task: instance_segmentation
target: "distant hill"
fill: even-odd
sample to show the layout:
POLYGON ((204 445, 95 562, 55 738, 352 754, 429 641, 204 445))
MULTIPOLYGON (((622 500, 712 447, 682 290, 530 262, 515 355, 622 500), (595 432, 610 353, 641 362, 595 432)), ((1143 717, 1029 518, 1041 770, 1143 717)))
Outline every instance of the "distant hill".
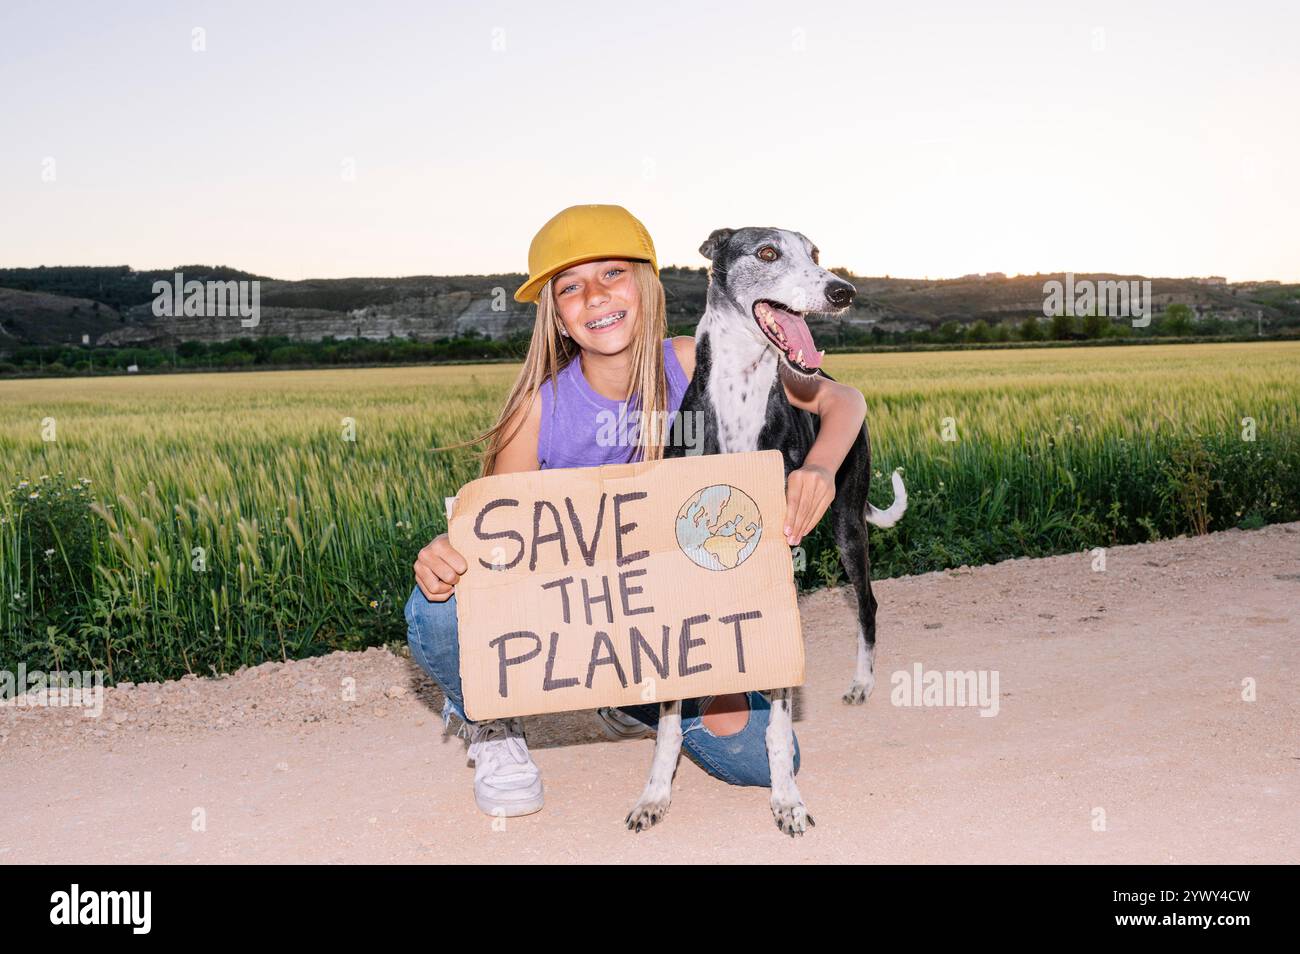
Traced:
POLYGON ((0 287, 0 353, 21 345, 81 343, 85 334, 93 342, 108 329, 118 325, 122 319, 117 310, 100 302, 88 299, 40 292, 22 291, 0 287))
POLYGON ((0 287, 26 291, 36 291, 97 301, 115 307, 144 303, 153 300, 152 285, 157 280, 172 281, 175 272, 183 272, 187 279, 208 280, 254 280, 266 277, 222 266, 191 265, 179 266, 173 269, 138 271, 124 265, 107 267, 87 266, 42 266, 35 268, 0 269, 0 287))
MULTIPOLYGON (((79 344, 84 338, 99 346, 170 346, 185 341, 217 342, 248 336, 286 336, 293 340, 405 338, 427 342, 477 331, 494 340, 530 330, 536 308, 515 303, 511 294, 524 278, 521 274, 281 281, 222 266, 190 265, 167 270, 136 271, 126 266, 0 269, 0 352, 28 344, 79 344), (187 280, 260 280, 261 320, 256 328, 244 328, 237 317, 155 317, 152 312, 154 281, 172 281, 176 271, 187 280)), ((981 319, 990 324, 1042 314, 1044 283, 1062 274, 1007 277, 996 273, 941 280, 858 276, 836 269, 858 288, 858 298, 844 321, 850 327, 896 331, 931 330, 950 320, 965 324, 981 319)), ((1175 303, 1187 304, 1196 314, 1234 321, 1300 319, 1300 286, 1266 282, 1229 284, 1220 279, 1153 278, 1151 287, 1157 312, 1175 303)), ((693 328, 704 309, 706 278, 704 268, 662 267, 670 323, 675 329, 693 328)), ((1077 274, 1075 280, 1141 280, 1144 276, 1077 274)), ((813 332, 833 330, 834 323, 813 323, 813 332)))

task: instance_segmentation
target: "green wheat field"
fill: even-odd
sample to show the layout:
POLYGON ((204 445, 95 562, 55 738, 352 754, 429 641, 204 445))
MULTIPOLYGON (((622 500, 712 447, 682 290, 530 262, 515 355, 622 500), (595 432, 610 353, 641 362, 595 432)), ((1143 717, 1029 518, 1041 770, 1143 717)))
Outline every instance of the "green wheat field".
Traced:
MULTIPOLYGON (((411 565, 419 548, 445 529, 442 500, 478 474, 472 450, 433 454, 429 448, 467 437, 491 424, 518 366, 499 365, 0 381, 0 465, 9 485, 0 498, 0 669, 100 669, 110 682, 156 680, 405 640, 403 606, 413 584, 411 565)), ((874 460, 873 503, 890 502, 889 471, 902 466, 912 503, 899 527, 872 531, 874 575, 880 577, 1300 519, 1300 342, 1017 351, 827 355, 826 371, 866 394, 874 460)), ((796 574, 801 590, 844 582, 825 520, 804 542, 805 559, 796 574)))

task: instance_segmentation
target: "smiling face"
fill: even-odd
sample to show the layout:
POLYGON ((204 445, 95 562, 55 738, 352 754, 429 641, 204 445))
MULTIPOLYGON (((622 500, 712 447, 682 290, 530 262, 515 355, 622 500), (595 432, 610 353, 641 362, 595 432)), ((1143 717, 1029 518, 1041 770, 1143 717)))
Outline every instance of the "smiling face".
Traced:
POLYGON ((633 342, 638 326, 640 293, 629 260, 606 259, 574 265, 557 274, 552 280, 553 293, 559 316, 572 339, 583 348, 610 355, 620 353, 633 342))
POLYGON ((711 234, 699 251, 713 262, 712 279, 724 282, 723 293, 749 317, 746 329, 777 351, 786 365, 800 375, 814 375, 822 362, 823 354, 817 348, 804 318, 810 313, 840 315, 851 305, 856 291, 853 285, 820 266, 818 248, 803 234, 787 230, 765 228, 745 228, 737 230, 721 229, 711 234))

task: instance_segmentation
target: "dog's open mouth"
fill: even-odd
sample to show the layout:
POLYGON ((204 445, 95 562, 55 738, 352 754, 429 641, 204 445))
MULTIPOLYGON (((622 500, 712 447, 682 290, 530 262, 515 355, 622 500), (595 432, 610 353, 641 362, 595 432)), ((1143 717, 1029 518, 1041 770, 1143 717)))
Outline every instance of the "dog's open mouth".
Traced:
POLYGON ((758 325, 765 335, 785 352, 789 362, 800 370, 810 373, 821 366, 825 353, 818 350, 802 314, 772 300, 758 300, 753 307, 753 312, 758 325))

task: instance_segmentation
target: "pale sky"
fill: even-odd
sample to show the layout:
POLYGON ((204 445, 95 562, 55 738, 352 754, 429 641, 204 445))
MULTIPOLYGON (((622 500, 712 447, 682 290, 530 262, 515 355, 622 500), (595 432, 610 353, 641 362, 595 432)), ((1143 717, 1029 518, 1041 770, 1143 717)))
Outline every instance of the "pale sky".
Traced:
POLYGON ((569 204, 622 203, 647 225, 664 264, 705 265, 697 247, 715 227, 776 226, 802 231, 820 247, 822 263, 867 275, 951 277, 973 272, 1097 271, 1300 281, 1300 4, 1279 2, 756 2, 750 3, 322 2, 3 2, 0 8, 0 266, 109 263, 154 268, 193 263, 222 264, 280 278, 524 272, 529 241, 546 219, 569 204))

